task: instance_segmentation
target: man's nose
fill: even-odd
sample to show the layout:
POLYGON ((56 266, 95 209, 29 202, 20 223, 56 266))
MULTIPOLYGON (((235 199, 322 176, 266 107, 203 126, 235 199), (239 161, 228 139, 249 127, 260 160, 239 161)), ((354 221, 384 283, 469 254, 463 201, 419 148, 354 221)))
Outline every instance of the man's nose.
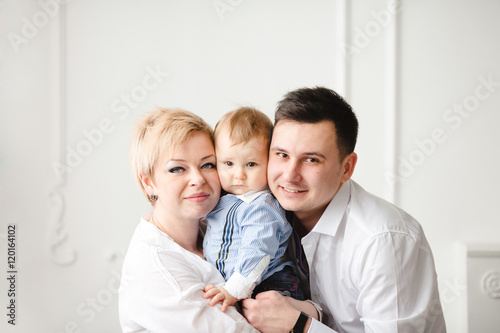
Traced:
POLYGON ((294 161, 290 161, 290 162, 286 164, 285 171, 284 169, 283 176, 284 180, 290 183, 295 183, 301 180, 302 179, 300 170, 300 166, 298 162, 294 161))

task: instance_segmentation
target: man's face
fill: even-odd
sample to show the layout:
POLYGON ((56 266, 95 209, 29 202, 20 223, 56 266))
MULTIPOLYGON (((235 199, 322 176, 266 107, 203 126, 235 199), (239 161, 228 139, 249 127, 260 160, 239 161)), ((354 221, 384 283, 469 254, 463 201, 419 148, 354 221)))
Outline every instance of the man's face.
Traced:
POLYGON ((351 177, 356 161, 356 154, 352 153, 340 161, 335 127, 332 121, 324 121, 314 124, 304 123, 288 120, 282 120, 274 128, 270 149, 270 153, 268 169, 268 179, 270 188, 284 209, 293 211, 300 220, 316 223, 319 219, 330 202, 343 184, 351 177))

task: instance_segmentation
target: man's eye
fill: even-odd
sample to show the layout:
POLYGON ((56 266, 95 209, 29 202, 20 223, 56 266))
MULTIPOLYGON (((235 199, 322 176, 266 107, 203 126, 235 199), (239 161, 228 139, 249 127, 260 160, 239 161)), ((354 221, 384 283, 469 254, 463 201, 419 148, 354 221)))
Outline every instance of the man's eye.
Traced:
POLYGON ((179 173, 185 170, 183 169, 185 168, 179 167, 175 167, 168 170, 171 173, 179 173))
POLYGON ((228 161, 224 163, 226 166, 233 166, 233 162, 228 161))
POLYGON ((319 161, 315 158, 310 158, 312 157, 306 159, 306 161, 310 163, 315 163, 319 161))
POLYGON ((203 165, 202 168, 203 169, 215 169, 216 167, 217 166, 213 163, 207 163, 203 165))

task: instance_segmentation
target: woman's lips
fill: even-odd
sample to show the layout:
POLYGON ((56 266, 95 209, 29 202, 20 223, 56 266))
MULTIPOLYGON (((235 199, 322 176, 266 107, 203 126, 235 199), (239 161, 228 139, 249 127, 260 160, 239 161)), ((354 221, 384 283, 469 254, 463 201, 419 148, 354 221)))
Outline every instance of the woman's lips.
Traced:
POLYGON ((196 193, 186 198, 188 200, 194 202, 203 202, 208 199, 209 195, 210 196, 209 194, 204 192, 199 192, 201 193, 196 193))

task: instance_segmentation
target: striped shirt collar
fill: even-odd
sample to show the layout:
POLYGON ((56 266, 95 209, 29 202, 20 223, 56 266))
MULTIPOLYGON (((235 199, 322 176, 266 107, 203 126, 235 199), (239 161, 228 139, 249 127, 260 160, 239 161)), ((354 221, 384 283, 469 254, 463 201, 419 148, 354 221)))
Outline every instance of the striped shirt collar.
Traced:
POLYGON ((255 191, 251 191, 240 195, 236 195, 236 197, 245 202, 248 204, 250 203, 262 194, 269 193, 270 191, 268 187, 266 186, 264 189, 255 191))

